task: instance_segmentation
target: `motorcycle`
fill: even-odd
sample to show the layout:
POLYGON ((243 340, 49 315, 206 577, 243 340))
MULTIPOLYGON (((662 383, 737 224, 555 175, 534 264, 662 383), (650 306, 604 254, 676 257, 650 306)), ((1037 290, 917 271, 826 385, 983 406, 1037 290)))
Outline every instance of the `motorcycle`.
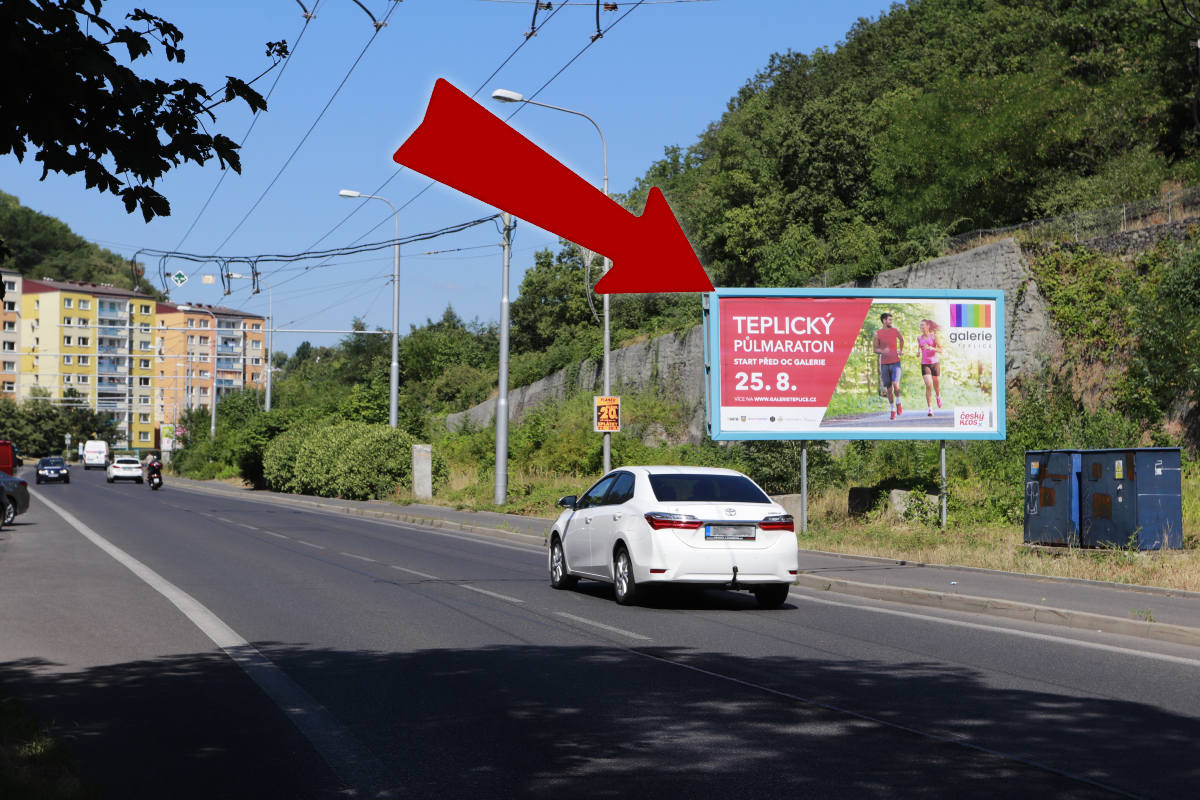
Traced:
POLYGON ((149 476, 148 481, 152 490, 160 489, 163 484, 162 478, 160 474, 153 474, 149 476))

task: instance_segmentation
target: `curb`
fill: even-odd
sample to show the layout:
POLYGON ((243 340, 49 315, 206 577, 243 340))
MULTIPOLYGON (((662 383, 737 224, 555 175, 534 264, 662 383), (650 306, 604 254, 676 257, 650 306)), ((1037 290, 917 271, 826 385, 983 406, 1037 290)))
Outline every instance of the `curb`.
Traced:
POLYGON ((547 538, 480 526, 473 526, 447 520, 409 515, 323 503, 317 501, 288 498, 264 497, 239 497, 230 491, 176 483, 176 487, 183 490, 248 500, 254 502, 265 502, 275 504, 290 504, 310 507, 324 511, 340 513, 347 515, 402 522, 438 530, 456 531, 505 540, 538 547, 547 547, 547 538))
POLYGON ((1015 577, 1044 582, 1084 585, 1120 591, 1133 592, 1193 599, 1200 599, 1200 592, 1124 583, 1056 576, 1051 576, 974 567, 936 564, 880 557, 864 556, 800 548, 800 552, 843 559, 901 566, 908 566, 1015 577))
POLYGON ((865 598, 1029 621, 1077 629, 1114 633, 1141 638, 1200 647, 1200 629, 1171 624, 1131 620, 1086 612, 1074 611, 1024 603, 925 590, 869 584, 835 578, 824 578, 809 574, 800 574, 796 582, 800 587, 841 593, 865 598))

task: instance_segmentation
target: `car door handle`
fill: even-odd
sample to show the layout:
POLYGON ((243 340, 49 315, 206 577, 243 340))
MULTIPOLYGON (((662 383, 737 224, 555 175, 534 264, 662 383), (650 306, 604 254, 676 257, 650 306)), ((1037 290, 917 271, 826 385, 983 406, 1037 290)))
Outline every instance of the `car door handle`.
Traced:
POLYGON ((592 516, 587 516, 585 519, 585 524, 589 524, 592 522, 593 518, 592 516))
POLYGON ((623 512, 615 512, 613 515, 613 519, 615 520, 619 520, 623 517, 623 512))

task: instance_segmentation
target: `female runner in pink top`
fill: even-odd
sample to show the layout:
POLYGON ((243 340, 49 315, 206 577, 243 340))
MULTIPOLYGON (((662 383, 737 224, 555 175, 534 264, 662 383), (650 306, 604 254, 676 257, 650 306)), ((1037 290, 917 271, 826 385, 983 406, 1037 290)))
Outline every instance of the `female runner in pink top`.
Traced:
POLYGON ((939 355, 943 350, 943 346, 939 326, 931 320, 925 319, 920 322, 920 335, 918 339, 918 348, 920 352, 921 373, 926 387, 927 415, 933 417, 932 404, 933 396, 936 395, 937 408, 942 408, 942 402, 940 392, 940 372, 939 355))

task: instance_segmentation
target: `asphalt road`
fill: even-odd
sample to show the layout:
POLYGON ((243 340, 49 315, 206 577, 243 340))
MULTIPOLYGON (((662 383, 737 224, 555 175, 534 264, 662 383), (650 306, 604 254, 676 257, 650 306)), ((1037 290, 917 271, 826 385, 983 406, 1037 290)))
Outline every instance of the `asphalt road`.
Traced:
POLYGON ((102 473, 74 470, 72 484, 37 486, 30 512, 0 536, 0 690, 65 735, 85 774, 110 798, 503 797, 647 797, 992 798, 1196 797, 1200 771, 1200 651, 1164 643, 898 606, 797 589, 784 609, 763 612, 747 593, 671 592, 642 608, 616 607, 609 587, 588 582, 567 593, 549 588, 543 549, 183 490, 104 482, 102 473), (46 499, 74 517, 88 535, 49 508, 46 499))

